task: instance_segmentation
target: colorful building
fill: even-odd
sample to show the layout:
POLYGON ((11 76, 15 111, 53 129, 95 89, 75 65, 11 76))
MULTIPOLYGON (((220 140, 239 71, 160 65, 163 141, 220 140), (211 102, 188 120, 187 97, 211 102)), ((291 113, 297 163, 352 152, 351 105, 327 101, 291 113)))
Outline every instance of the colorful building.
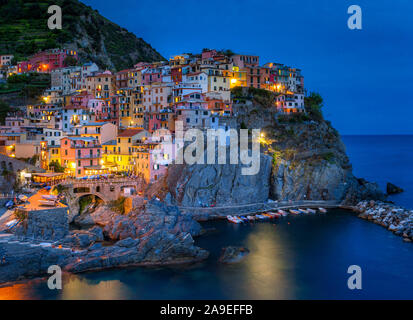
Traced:
POLYGON ((61 141, 60 149, 61 163, 66 169, 67 174, 77 177, 102 173, 106 173, 108 171, 102 165, 102 147, 98 140, 98 139, 90 137, 63 137, 61 141))

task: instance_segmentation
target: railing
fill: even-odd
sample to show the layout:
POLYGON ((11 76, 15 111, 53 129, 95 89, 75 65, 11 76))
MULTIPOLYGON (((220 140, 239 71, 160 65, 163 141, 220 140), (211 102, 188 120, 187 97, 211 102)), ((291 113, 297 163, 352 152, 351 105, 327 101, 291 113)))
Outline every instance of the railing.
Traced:
POLYGON ((84 179, 86 180, 80 179, 68 178, 65 180, 60 183, 66 185, 69 184, 92 184, 90 183, 97 184, 118 183, 125 183, 142 182, 144 178, 136 177, 122 177, 118 178, 111 178, 91 179, 84 179))
POLYGON ((76 159, 97 159, 101 158, 101 155, 99 154, 97 155, 77 155, 76 159))

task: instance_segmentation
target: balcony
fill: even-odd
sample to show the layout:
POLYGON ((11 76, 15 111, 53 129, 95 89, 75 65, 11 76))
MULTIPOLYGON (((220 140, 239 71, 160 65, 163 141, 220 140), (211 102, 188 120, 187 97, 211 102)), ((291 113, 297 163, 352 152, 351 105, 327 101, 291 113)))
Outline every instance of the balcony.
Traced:
POLYGON ((101 155, 99 154, 97 155, 78 155, 77 154, 76 159, 100 159, 101 157, 101 155))
POLYGON ((101 147, 100 143, 99 145, 95 144, 97 145, 71 145, 72 148, 79 149, 94 148, 101 148, 101 147))

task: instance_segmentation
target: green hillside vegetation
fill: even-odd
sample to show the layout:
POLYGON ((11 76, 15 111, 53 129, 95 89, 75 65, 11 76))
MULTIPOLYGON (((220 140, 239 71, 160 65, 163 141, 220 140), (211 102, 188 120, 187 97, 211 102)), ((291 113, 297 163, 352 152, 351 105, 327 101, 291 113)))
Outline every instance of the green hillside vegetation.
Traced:
POLYGON ((94 61, 101 67, 116 70, 127 68, 140 61, 157 61, 165 59, 149 45, 145 41, 103 17, 95 10, 76 0, 51 0, 33 1, 11 0, 0 0, 0 54, 15 54, 17 62, 38 51, 52 48, 63 47, 77 50, 82 61, 94 61), (59 5, 62 9, 62 30, 48 30, 47 21, 50 16, 47 12, 49 5, 59 5))
MULTIPOLYGON (((28 74, 14 75, 8 78, 6 83, 0 85, 0 102, 2 98, 2 95, 16 93, 19 97, 29 99, 34 99, 42 95, 43 92, 50 87, 51 83, 51 79, 49 74, 33 73, 28 74)), ((1 120, 1 113, 0 118, 1 120)))
POLYGON ((1 100, 0 101, 0 124, 4 124, 7 114, 10 110, 10 109, 9 105, 5 102, 1 100))

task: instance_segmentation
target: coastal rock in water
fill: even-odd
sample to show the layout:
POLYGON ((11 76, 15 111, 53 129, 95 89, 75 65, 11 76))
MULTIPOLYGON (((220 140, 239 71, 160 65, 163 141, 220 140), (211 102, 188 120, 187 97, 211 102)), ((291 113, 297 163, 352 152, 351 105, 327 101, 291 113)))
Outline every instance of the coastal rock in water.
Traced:
POLYGON ((405 191, 401 188, 389 182, 388 182, 386 187, 387 193, 387 194, 392 195, 392 194, 396 194, 404 192, 405 191))
POLYGON ((227 264, 237 263, 244 259, 249 253, 249 249, 243 247, 229 246, 222 249, 221 255, 219 259, 219 262, 227 264))
POLYGON ((49 247, 35 246, 31 246, 27 244, 17 243, 0 243, 0 256, 1 260, 0 267, 0 283, 18 280, 23 278, 47 275, 48 268, 52 265, 57 265, 61 266, 65 265, 65 261, 74 259, 74 254, 70 251, 49 247))
POLYGON ((181 233, 174 235, 164 230, 158 230, 147 236, 142 238, 137 241, 129 238, 119 241, 116 245, 99 249, 94 251, 88 252, 74 259, 63 268, 70 272, 80 272, 125 266, 154 265, 162 265, 182 263, 191 263, 203 260, 207 258, 209 253, 207 251, 195 246, 192 238, 189 233, 181 233))

